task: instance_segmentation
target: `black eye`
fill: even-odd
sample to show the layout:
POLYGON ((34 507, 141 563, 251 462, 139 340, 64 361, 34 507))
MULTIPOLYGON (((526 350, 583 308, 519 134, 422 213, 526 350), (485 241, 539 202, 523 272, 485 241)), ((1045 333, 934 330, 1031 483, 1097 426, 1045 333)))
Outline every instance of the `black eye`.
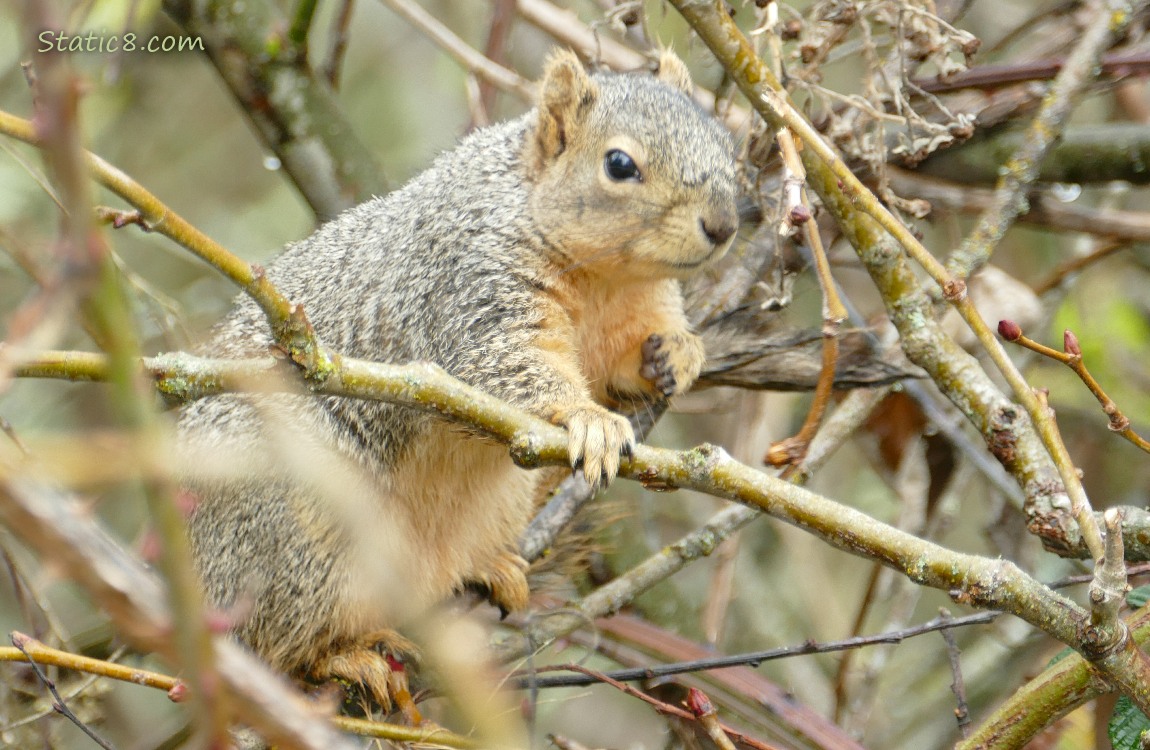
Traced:
POLYGON ((604 168, 607 175, 613 180, 618 182, 629 181, 641 181, 642 177, 638 168, 633 159, 623 151, 616 149, 611 149, 606 153, 604 161, 604 168))

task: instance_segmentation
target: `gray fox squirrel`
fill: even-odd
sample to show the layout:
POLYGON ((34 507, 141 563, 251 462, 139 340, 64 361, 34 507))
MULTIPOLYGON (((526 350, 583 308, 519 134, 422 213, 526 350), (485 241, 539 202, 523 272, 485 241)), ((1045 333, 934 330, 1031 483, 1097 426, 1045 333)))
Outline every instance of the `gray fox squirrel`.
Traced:
MULTIPOLYGON (((305 310, 325 346, 347 356, 385 362, 431 361, 465 382, 568 429, 570 458, 592 484, 610 481, 635 442, 630 423, 606 406, 671 396, 692 386, 704 362, 703 346, 686 321, 678 281, 725 252, 737 228, 735 156, 731 135, 692 101, 689 73, 677 56, 663 53, 657 74, 587 74, 573 52, 558 52, 547 63, 537 107, 515 120, 476 131, 399 190, 349 210, 288 249, 266 270, 274 285, 305 310)), ((181 481, 198 499, 188 521, 193 555, 210 605, 234 613, 234 634, 274 667, 297 677, 360 683, 384 706, 406 684, 396 661, 414 648, 394 630, 406 617, 474 584, 507 612, 527 606, 526 563, 516 554, 516 540, 531 517, 539 475, 514 466, 505 447, 468 435, 466 429, 422 413, 371 400, 237 392, 184 405, 177 424, 182 450, 207 462, 223 456, 243 471, 193 471, 181 481)), ((201 350, 215 357, 263 356, 274 344, 265 319, 251 299, 241 297, 201 350)))

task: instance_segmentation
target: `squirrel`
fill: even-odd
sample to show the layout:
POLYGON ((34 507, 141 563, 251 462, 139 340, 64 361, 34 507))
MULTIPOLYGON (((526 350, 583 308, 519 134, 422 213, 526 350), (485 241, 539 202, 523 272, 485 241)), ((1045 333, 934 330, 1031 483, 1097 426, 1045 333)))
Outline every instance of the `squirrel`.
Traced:
MULTIPOLYGON (((635 441, 629 421, 607 407, 670 397, 691 387, 704 362, 703 346, 686 321, 679 281, 725 252, 737 228, 735 148, 729 132, 693 101, 690 74, 674 53, 662 52, 657 73, 587 73, 574 53, 562 50, 548 59, 536 108, 516 119, 477 130, 397 191, 354 207, 287 249, 265 270, 272 283, 306 311, 323 345, 343 355, 383 362, 430 361, 467 383, 569 430, 569 458, 593 486, 611 481, 635 441)), ((405 619, 469 587, 478 587, 504 612, 525 609, 530 593, 516 542, 532 515, 539 475, 514 465, 506 448, 433 416, 386 403, 298 394, 234 393, 197 400, 182 407, 177 426, 179 444, 195 468, 180 480, 196 500, 187 520, 192 551, 209 605, 231 614, 232 633, 275 668, 300 679, 357 683, 385 708, 406 686, 402 660, 417 651, 396 629, 405 619)), ((217 358, 264 356, 275 344, 255 302, 241 296, 200 351, 217 358)))

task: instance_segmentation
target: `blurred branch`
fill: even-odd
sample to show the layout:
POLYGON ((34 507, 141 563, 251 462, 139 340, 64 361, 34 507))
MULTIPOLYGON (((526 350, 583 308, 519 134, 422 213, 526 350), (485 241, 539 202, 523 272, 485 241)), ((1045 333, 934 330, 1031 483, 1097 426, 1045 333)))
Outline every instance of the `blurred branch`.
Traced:
MULTIPOLYGON (((19 633, 12 633, 13 640, 20 639, 19 647, 0 647, 0 661, 27 662, 44 665, 50 665, 171 692, 183 684, 178 678, 138 668, 83 656, 52 648, 19 633)), ((452 748, 470 748, 478 746, 470 740, 439 728, 415 728, 388 723, 343 717, 333 717, 332 722, 342 730, 364 736, 407 742, 433 742, 452 748)))
POLYGON ((331 31, 331 41, 328 57, 321 69, 323 77, 329 86, 334 90, 338 88, 340 74, 349 38, 348 32, 354 7, 354 0, 342 0, 331 31))
MULTIPOLYGON (((655 708, 661 714, 673 716, 690 721, 695 721, 701 718, 696 714, 659 700, 620 681, 613 678, 607 674, 579 664, 565 664, 554 668, 577 672, 587 676, 592 681, 586 684, 606 684, 625 694, 629 695, 647 703, 655 708)), ((772 746, 749 737, 725 725, 721 729, 741 743, 749 747, 764 750, 778 750, 772 746)))
MULTIPOLYGON (((35 136, 50 167, 63 211, 60 242, 67 250, 66 272, 84 280, 78 295, 83 313, 90 319, 108 356, 108 379, 112 387, 109 400, 116 422, 147 445, 162 445, 167 436, 158 423, 151 393, 137 369, 140 352, 135 323, 121 277, 102 233, 96 228, 87 170, 88 154, 82 149, 79 116, 79 80, 63 54, 53 51, 36 57, 35 136)), ((139 485, 159 540, 157 564, 168 582, 176 663, 195 692, 190 705, 202 741, 215 742, 225 733, 224 702, 218 693, 212 645, 204 618, 200 585, 193 568, 182 517, 174 501, 175 490, 169 475, 143 476, 139 485)), ((31 31, 56 26, 45 5, 27 19, 31 31)))
MULTIPOLYGON (((1079 202, 1067 203, 1059 200, 1046 190, 1036 190, 1028 196, 1028 211, 1020 216, 1022 220, 1054 230, 1087 233, 1120 241, 1139 242, 1150 242, 1150 215, 1144 212, 1112 209, 1083 205, 1079 202)), ((892 168, 888 172, 892 188, 898 193, 915 196, 927 200, 937 209, 966 212, 981 212, 993 201, 993 191, 910 171, 892 168)), ((1043 285, 1035 291, 1041 295, 1049 286, 1043 285)))
MULTIPOLYGON (((617 71, 637 70, 650 64, 648 57, 583 23, 574 11, 559 7, 547 0, 515 0, 519 15, 527 22, 574 50, 584 59, 617 71)), ((737 132, 748 125, 750 113, 737 107, 731 106, 725 110, 720 118, 732 131, 737 132)), ((696 87, 694 97, 700 105, 712 112, 716 112, 716 98, 712 92, 696 87)))
MULTIPOLYGON (((281 294, 269 281, 261 268, 243 261, 182 218, 130 177, 98 156, 84 151, 87 167, 93 179, 119 196, 136 208, 140 215, 130 221, 166 236, 192 252, 222 273, 256 301, 267 317, 276 340, 311 377, 323 378, 327 363, 304 311, 281 294)), ((31 122, 0 111, 0 133, 42 148, 42 141, 31 122)))
MULTIPOLYGON (((288 32, 292 25, 272 0, 248 0, 239 4, 222 0, 163 0, 164 11, 190 35, 202 38, 211 61, 262 138, 264 146, 276 154, 290 178, 322 223, 350 207, 389 190, 374 155, 355 135, 332 91, 308 66, 303 50, 293 44, 288 32)), ((301 0, 300 10, 306 10, 311 0, 301 0)))
MULTIPOLYGON (((164 587, 156 577, 107 535, 84 505, 50 487, 14 479, 0 478, 0 520, 29 546, 62 567, 111 616, 121 634, 140 648, 172 658, 172 614, 167 605, 164 587)), ((473 748, 475 742, 438 728, 414 728, 340 717, 333 719, 321 715, 315 702, 288 687, 284 680, 229 637, 215 637, 216 669, 228 689, 230 711, 276 746, 301 750, 353 750, 358 746, 333 729, 332 722, 345 731, 400 741, 432 741, 448 747, 473 748)), ((74 656, 54 656, 38 647, 29 650, 29 656, 71 668, 84 669, 91 667, 106 675, 137 682, 171 690, 180 684, 172 678, 133 670, 130 676, 119 676, 114 666, 74 656)))
MULTIPOLYGON (((1112 122, 1064 128, 1057 144, 1053 145, 1040 161, 1027 168, 1031 181, 1085 184, 1093 184, 1121 180, 1137 185, 1150 184, 1150 126, 1138 123, 1112 122)), ((919 166, 920 173, 954 181, 964 185, 986 185, 1001 179, 1003 165, 1009 165, 1013 156, 1026 146, 1028 134, 1016 132, 1002 132, 971 141, 958 148, 937 152, 919 166)))
MULTIPOLYGON (((97 524, 88 507, 50 487, 13 479, 0 482, 0 519, 12 533, 62 569, 94 599, 114 621, 120 634, 142 649, 154 651, 171 660, 174 656, 172 613, 167 604, 166 591, 156 576, 121 548, 97 524)), ((351 750, 353 746, 316 716, 313 704, 285 685, 282 680, 230 638, 214 638, 217 673, 228 689, 229 707, 240 719, 258 729, 264 737, 286 748, 302 750, 351 750)))
MULTIPOLYGON (((493 0, 492 5, 491 20, 489 24, 487 39, 483 52, 484 57, 496 64, 504 65, 507 45, 511 30, 514 24, 516 0, 493 0)), ((479 81, 479 97, 483 111, 489 115, 494 110, 496 89, 489 81, 479 81)))
MULTIPOLYGON (((973 88, 992 88, 1015 83, 1054 78, 1068 61, 1064 59, 1049 59, 994 65, 982 65, 959 72, 945 79, 933 78, 920 78, 913 81, 915 86, 930 94, 973 88)), ((1150 71, 1150 53, 1140 51, 1104 54, 1097 65, 1098 77, 1122 78, 1143 75, 1150 71)))
POLYGON ((494 62, 472 47, 423 8, 410 0, 381 0, 386 5, 443 49, 465 69, 490 83, 515 94, 525 101, 533 103, 535 96, 535 86, 521 77, 516 72, 494 62))
POLYGON ((1128 21, 1131 11, 1129 4, 1116 0, 1092 0, 1091 18, 1084 33, 1055 78, 1034 119, 1024 132, 1020 146, 1000 168, 993 204, 982 214, 977 225, 947 262, 947 271, 959 278, 967 278, 986 262, 1017 216, 1025 210, 1025 192, 1038 176, 1039 168, 1050 148, 1060 136, 1079 95, 1086 89, 1098 74, 1097 65, 1104 51, 1108 48, 1128 21))
POLYGON ((1099 243, 1095 249, 1085 255, 1072 258, 1062 263, 1045 279, 1034 284, 1033 288, 1036 295, 1041 296, 1052 290, 1063 286, 1070 279, 1089 266, 1121 250, 1128 249, 1129 245, 1126 241, 1112 241, 1099 243))
POLYGON ((318 0, 298 0, 295 13, 288 34, 288 39, 306 60, 307 57, 308 39, 318 0))

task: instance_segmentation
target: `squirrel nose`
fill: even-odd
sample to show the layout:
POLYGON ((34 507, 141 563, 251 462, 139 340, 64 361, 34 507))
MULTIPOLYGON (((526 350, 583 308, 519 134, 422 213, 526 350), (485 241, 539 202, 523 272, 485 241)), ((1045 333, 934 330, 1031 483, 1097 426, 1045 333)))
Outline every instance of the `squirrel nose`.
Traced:
POLYGON ((704 218, 699 218, 699 225, 704 235, 717 247, 723 245, 730 239, 737 229, 737 224, 732 218, 724 216, 704 218))

